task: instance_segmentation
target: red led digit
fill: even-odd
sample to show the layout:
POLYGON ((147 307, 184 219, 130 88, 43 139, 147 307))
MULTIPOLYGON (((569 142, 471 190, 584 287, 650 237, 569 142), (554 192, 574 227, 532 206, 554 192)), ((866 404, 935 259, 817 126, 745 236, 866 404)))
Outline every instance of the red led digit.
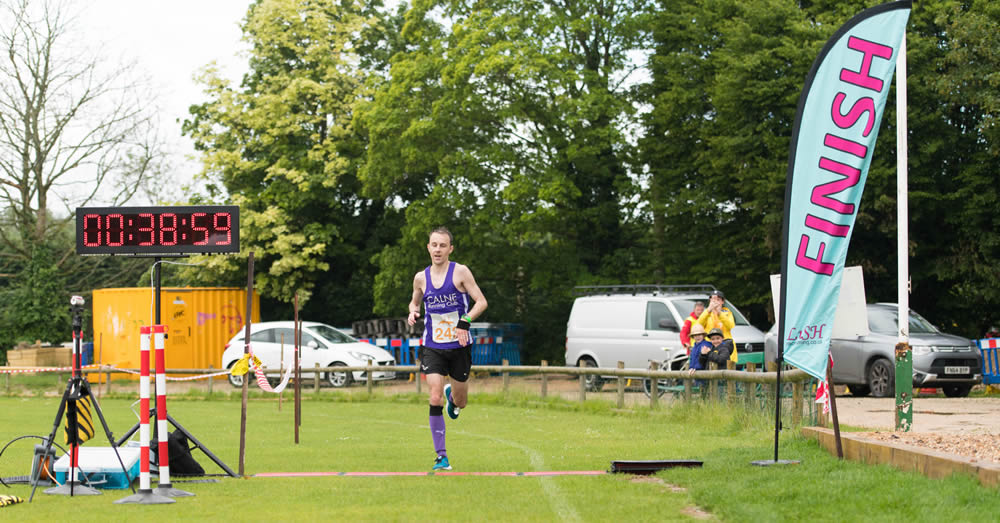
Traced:
POLYGON ((102 234, 101 231, 101 216, 97 214, 85 214, 83 221, 84 247, 96 247, 101 245, 102 234), (92 233, 95 225, 97 230, 96 234, 92 233), (96 236, 96 241, 91 240, 96 236))
POLYGON ((230 245, 232 242, 232 238, 231 223, 232 221, 230 213, 215 213, 213 219, 213 226, 215 231, 224 231, 226 235, 225 241, 217 241, 215 245, 230 245))
POLYGON ((159 237, 160 241, 160 245, 167 246, 172 246, 177 244, 177 219, 176 214, 170 213, 161 214, 159 220, 160 232, 159 237), (165 223, 168 219, 172 222, 168 225, 165 223), (168 241, 167 237, 168 233, 170 237, 168 241))
POLYGON ((193 245, 207 245, 209 242, 209 233, 207 227, 202 227, 197 225, 197 219, 200 217, 204 217, 208 215, 205 213, 193 213, 191 218, 192 228, 193 231, 204 233, 204 239, 193 243, 193 245))
POLYGON ((122 214, 111 214, 106 216, 106 224, 105 231, 106 229, 107 246, 120 246, 124 244, 124 218, 122 214), (113 220, 117 220, 117 239, 113 238, 113 234, 112 230, 113 226, 113 220))
POLYGON ((141 213, 139 216, 140 226, 138 230, 140 234, 138 246, 149 246, 154 245, 155 235, 154 230, 155 220, 153 214, 149 213, 141 213), (144 241, 142 234, 148 233, 148 240, 144 241), (148 225, 143 225, 143 220, 148 220, 148 225))

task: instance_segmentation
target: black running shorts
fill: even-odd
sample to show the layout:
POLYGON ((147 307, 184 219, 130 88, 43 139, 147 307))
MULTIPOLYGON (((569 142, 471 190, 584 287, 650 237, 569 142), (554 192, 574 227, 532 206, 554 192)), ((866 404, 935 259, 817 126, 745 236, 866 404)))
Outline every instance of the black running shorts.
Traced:
POLYGON ((446 375, 459 382, 467 382, 471 369, 471 345, 454 349, 437 349, 429 347, 420 347, 419 352, 421 371, 425 374, 435 374, 446 375))

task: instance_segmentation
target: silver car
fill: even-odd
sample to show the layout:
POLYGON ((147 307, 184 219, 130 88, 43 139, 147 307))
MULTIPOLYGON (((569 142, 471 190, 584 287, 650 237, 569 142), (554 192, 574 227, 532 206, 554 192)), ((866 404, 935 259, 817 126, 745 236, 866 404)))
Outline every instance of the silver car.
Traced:
MULTIPOLYGON (((889 303, 867 304, 867 312, 870 334, 850 339, 833 338, 831 342, 831 352, 834 360, 833 378, 834 384, 846 384, 855 396, 887 397, 894 395, 894 350, 898 336, 898 305, 889 303)), ((974 385, 981 383, 981 356, 975 343, 965 338, 943 333, 923 317, 911 310, 909 314, 909 331, 913 360, 913 387, 941 388, 947 397, 966 397, 974 385)), ((767 360, 774 361, 777 350, 777 327, 775 324, 765 335, 765 352, 767 360)))

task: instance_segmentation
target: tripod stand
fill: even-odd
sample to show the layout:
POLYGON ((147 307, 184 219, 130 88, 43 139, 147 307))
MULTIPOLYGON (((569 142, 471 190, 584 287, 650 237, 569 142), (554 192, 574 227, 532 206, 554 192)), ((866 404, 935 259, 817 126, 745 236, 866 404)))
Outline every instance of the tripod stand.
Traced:
MULTIPOLYGON (((89 412, 91 406, 97 414, 109 443, 114 451, 131 488, 131 479, 119 453, 112 434, 104 417, 96 397, 92 395, 90 385, 81 371, 82 317, 83 297, 73 295, 71 302, 73 341, 72 363, 73 371, 63 395, 55 418, 52 430, 47 440, 43 455, 48 455, 65 413, 67 421, 65 432, 70 451, 70 463, 67 475, 67 480, 63 485, 44 490, 45 494, 66 495, 100 495, 101 492, 78 481, 80 445, 95 434, 89 412)), ((29 502, 33 499, 37 485, 37 480, 33 486, 29 502)))

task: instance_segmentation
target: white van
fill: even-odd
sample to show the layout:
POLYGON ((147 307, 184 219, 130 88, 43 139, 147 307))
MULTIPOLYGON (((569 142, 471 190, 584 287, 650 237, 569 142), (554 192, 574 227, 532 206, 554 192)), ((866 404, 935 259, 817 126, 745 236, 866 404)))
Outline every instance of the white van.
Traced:
MULTIPOLYGON (((661 361, 670 360, 674 369, 678 371, 685 361, 686 351, 681 345, 679 334, 684 321, 693 311, 695 302, 700 301, 707 305, 709 294, 716 287, 709 285, 615 285, 576 287, 576 292, 579 296, 574 302, 567 327, 565 360, 567 365, 578 366, 582 363, 588 366, 606 368, 616 368, 618 360, 624 362, 625 368, 648 369, 650 360, 661 361)), ((763 352, 764 333, 750 324, 738 309, 726 300, 725 306, 733 313, 735 324, 732 334, 739 353, 763 352)), ((587 386, 592 391, 600 390, 603 380, 596 376, 588 377, 587 386)))

